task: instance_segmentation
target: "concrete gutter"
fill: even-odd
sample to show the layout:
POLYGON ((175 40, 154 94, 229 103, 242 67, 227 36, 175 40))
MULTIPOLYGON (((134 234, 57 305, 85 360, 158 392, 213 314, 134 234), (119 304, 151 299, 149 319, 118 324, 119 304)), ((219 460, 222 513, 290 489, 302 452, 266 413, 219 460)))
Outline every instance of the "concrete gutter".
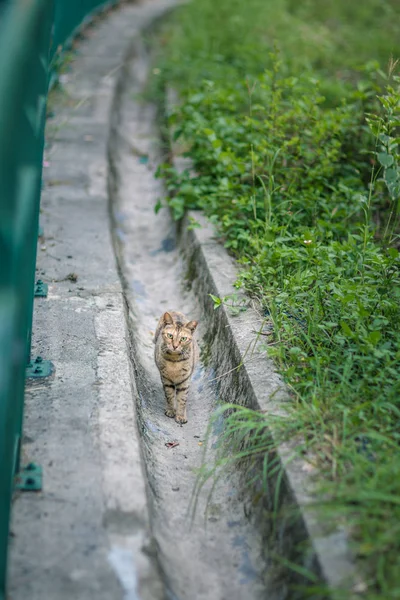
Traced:
POLYGON ((174 2, 151 0, 137 5, 125 4, 87 30, 73 61, 71 71, 62 77, 63 90, 54 92, 51 100, 54 117, 48 121, 41 217, 44 234, 40 241, 36 275, 49 285, 48 298, 35 300, 33 353, 53 362, 55 370, 53 377, 27 385, 23 447, 24 461, 32 461, 43 466, 44 480, 42 492, 19 494, 14 500, 10 549, 8 594, 14 600, 139 600, 161 600, 165 594, 154 550, 150 525, 133 395, 124 300, 110 236, 106 182, 107 164, 107 143, 111 106, 116 80, 133 37, 171 6, 174 2))

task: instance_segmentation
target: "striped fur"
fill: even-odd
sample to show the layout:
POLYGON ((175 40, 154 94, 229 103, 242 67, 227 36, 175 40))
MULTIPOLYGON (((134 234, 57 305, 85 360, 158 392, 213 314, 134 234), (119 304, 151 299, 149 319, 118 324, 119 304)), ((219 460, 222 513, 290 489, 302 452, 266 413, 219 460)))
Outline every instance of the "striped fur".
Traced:
POLYGON ((155 348, 155 361, 160 373, 166 400, 166 416, 173 418, 180 424, 187 423, 186 408, 186 403, 190 384, 190 380, 199 356, 198 345, 193 335, 198 323, 194 321, 189 321, 181 312, 169 311, 162 315, 158 323, 154 338, 155 348))

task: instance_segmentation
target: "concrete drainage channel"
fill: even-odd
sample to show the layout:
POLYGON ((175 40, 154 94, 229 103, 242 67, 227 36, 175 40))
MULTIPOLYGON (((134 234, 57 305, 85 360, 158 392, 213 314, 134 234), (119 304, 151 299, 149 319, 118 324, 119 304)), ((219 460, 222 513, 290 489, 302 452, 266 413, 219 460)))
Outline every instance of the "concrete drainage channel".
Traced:
POLYGON ((244 516, 242 501, 238 497, 239 478, 231 477, 219 486, 208 508, 206 520, 204 513, 205 506, 202 497, 192 522, 189 511, 196 478, 194 469, 200 466, 203 443, 210 415, 217 402, 215 386, 209 382, 216 376, 213 367, 201 364, 194 375, 188 406, 188 423, 182 427, 164 415, 164 399, 158 372, 154 364, 152 336, 159 316, 168 308, 177 309, 200 322, 197 336, 202 347, 211 320, 187 279, 187 265, 181 252, 175 228, 166 208, 155 215, 154 204, 165 193, 161 183, 154 178, 155 169, 161 157, 155 107, 133 99, 141 94, 148 75, 149 62, 141 43, 135 43, 132 59, 128 61, 114 105, 114 120, 110 142, 110 182, 114 236, 127 300, 137 394, 136 400, 142 439, 143 456, 148 480, 153 532, 158 548, 158 554, 170 597, 180 599, 259 599, 267 597, 262 575, 263 567, 260 535, 244 516), (177 441, 177 446, 171 449, 165 445, 177 441))
MULTIPOLYGON (((274 501, 274 491, 254 508, 240 472, 228 474, 218 485, 206 510, 206 493, 202 494, 192 522, 188 515, 196 480, 195 470, 201 463, 202 445, 210 415, 221 399, 277 412, 286 395, 270 363, 256 351, 244 369, 221 378, 239 364, 248 344, 254 342, 254 331, 262 320, 252 311, 241 317, 230 318, 225 311, 213 311, 209 293, 221 296, 232 292, 235 268, 223 249, 213 238, 212 231, 201 216, 194 216, 203 223, 202 229, 190 233, 184 223, 178 232, 166 208, 154 213, 155 203, 166 194, 161 182, 155 178, 155 170, 167 151, 161 143, 157 107, 143 100, 143 92, 149 75, 150 59, 142 42, 135 40, 116 88, 109 144, 109 187, 113 238, 126 297, 143 458, 147 475, 152 529, 170 598, 184 600, 212 598, 216 600, 303 598, 311 579, 273 559, 275 554, 297 561, 309 573, 318 590, 306 596, 320 600, 329 597, 328 585, 346 585, 353 572, 343 532, 325 532, 307 507, 309 500, 306 477, 301 475, 302 463, 297 462, 285 470, 279 500, 282 517, 273 528, 270 516, 274 501), (164 400, 159 376, 154 364, 152 336, 159 316, 169 308, 184 312, 189 318, 199 320, 198 336, 204 357, 194 376, 188 406, 188 423, 183 428, 164 416, 164 400), (177 442, 174 448, 167 448, 170 442, 177 442)), ((281 451, 282 461, 289 451, 287 447, 281 451)))

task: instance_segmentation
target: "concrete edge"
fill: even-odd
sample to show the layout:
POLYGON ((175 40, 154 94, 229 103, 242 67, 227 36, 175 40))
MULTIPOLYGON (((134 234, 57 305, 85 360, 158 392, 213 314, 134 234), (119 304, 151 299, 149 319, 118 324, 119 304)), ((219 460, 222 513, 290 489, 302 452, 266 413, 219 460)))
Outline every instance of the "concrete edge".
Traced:
MULTIPOLYGON (((217 323, 214 328, 225 336, 229 359, 216 374, 224 380, 220 396, 226 401, 244 405, 262 412, 283 415, 283 404, 289 400, 289 392, 276 370, 271 359, 267 359, 255 332, 259 330, 263 321, 255 303, 237 316, 233 316, 226 307, 222 306, 215 311, 209 293, 221 297, 239 293, 233 285, 239 274, 239 268, 220 242, 216 229, 206 218, 201 211, 188 211, 181 225, 181 247, 189 262, 191 275, 202 282, 199 297, 217 323), (200 224, 199 228, 188 227, 194 220, 200 224), (242 395, 235 393, 235 387, 246 392, 242 395), (243 367, 239 370, 234 370, 243 361, 243 367)), ((316 502, 316 473, 309 473, 309 463, 300 458, 291 459, 296 442, 279 445, 277 450, 283 473, 280 501, 280 508, 293 507, 298 514, 296 526, 288 522, 282 526, 292 538, 290 542, 301 547, 300 555, 289 546, 276 545, 272 539, 268 540, 275 551, 294 563, 297 557, 306 569, 317 574, 325 584, 324 597, 337 598, 357 599, 366 586, 358 570, 350 547, 348 533, 344 527, 338 526, 333 530, 321 521, 321 517, 313 506, 316 502), (304 544, 308 540, 308 550, 304 544)), ((167 87, 164 99, 164 105, 160 105, 160 120, 164 134, 164 143, 169 147, 169 163, 179 171, 191 168, 190 160, 178 154, 168 127, 168 117, 179 102, 176 91, 167 87)), ((271 497, 266 504, 271 509, 271 497)), ((272 438, 275 431, 270 427, 272 438)), ((242 292, 238 296, 245 298, 242 292)))

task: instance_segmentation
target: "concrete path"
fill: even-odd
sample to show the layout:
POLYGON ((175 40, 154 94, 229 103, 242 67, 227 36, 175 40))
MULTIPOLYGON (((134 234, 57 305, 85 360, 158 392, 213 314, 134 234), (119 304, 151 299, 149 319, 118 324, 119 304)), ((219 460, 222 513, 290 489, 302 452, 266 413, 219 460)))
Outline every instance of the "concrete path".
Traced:
POLYGON ((9 572, 9 597, 13 600, 151 600, 163 599, 164 591, 152 542, 132 392, 124 302, 109 231, 108 202, 106 186, 106 154, 110 110, 115 83, 126 52, 134 35, 173 3, 166 0, 151 0, 135 5, 124 5, 88 31, 74 58, 71 72, 63 77, 64 93, 53 94, 54 117, 48 121, 46 162, 41 221, 45 233, 39 244, 37 276, 50 285, 48 299, 35 299, 33 353, 53 362, 56 370, 52 378, 27 387, 23 452, 26 460, 37 462, 44 468, 43 492, 21 494, 14 500, 9 572))

